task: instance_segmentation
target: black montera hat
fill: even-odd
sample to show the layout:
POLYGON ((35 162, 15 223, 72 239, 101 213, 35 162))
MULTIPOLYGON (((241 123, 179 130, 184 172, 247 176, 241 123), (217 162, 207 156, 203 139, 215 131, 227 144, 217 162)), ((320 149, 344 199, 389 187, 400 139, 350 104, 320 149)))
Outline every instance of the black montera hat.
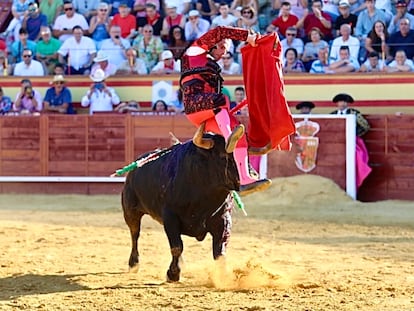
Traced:
POLYGON ((315 108, 315 104, 312 102, 308 101, 304 101, 302 102, 301 102, 296 105, 296 109, 299 110, 304 107, 309 107, 307 108, 311 109, 315 108))
POLYGON ((344 93, 340 93, 335 96, 332 101, 334 102, 332 103, 338 103, 336 102, 343 101, 349 103, 353 103, 354 101, 354 99, 349 95, 344 93))

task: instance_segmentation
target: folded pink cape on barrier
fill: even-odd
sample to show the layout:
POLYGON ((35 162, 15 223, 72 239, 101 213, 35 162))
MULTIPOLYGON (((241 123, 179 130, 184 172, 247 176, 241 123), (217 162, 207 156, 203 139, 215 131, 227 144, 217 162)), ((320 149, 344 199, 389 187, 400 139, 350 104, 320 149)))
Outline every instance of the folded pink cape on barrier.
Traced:
POLYGON ((357 189, 359 188, 365 179, 370 173, 372 170, 368 165, 368 152, 364 142, 361 137, 356 137, 356 170, 356 183, 357 189))

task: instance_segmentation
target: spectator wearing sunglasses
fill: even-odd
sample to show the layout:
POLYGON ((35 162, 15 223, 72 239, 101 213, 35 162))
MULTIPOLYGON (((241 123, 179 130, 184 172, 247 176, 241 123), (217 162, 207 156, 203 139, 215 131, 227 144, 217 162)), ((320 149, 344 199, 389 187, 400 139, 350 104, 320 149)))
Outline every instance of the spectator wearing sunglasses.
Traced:
POLYGON ((83 31, 88 32, 89 26, 84 16, 78 13, 76 13, 73 4, 69 1, 65 1, 63 6, 64 14, 57 17, 55 22, 53 26, 53 36, 59 39, 63 43, 69 38, 73 37, 72 29, 76 26, 80 26, 83 31))
POLYGON ((24 114, 36 113, 42 110, 42 96, 37 90, 32 87, 32 82, 28 79, 24 79, 20 81, 21 85, 21 89, 17 94, 13 106, 13 111, 24 114))
POLYGON ((236 26, 244 29, 251 30, 255 32, 260 32, 259 26, 258 25, 258 21, 256 13, 253 7, 251 6, 244 6, 240 11, 236 11, 235 16, 239 18, 236 22, 236 26))
POLYGON ((89 27, 89 33, 91 37, 95 42, 99 51, 100 47, 103 40, 109 38, 109 27, 110 23, 109 12, 109 6, 106 2, 101 2, 98 8, 97 15, 93 16, 90 20, 89 27))
POLYGON ((56 75, 50 83, 53 86, 47 89, 45 97, 43 102, 44 112, 50 113, 73 114, 75 113, 72 104, 72 98, 70 90, 65 86, 65 82, 66 82, 65 78, 61 75, 56 75))
POLYGON ((294 48, 297 52, 299 60, 300 59, 301 59, 303 54, 304 48, 304 44, 302 40, 303 39, 297 38, 297 28, 295 27, 289 27, 286 31, 286 35, 285 39, 281 40, 281 46, 282 44, 283 51, 285 51, 290 48, 294 48))
POLYGON ((299 20, 297 16, 291 14, 291 5, 290 3, 286 1, 287 2, 282 2, 280 10, 280 15, 272 21, 270 25, 265 29, 269 33, 276 32, 274 31, 278 32, 279 36, 282 38, 286 37, 286 32, 289 27, 297 27, 297 24, 299 20))
POLYGON ((28 33, 28 39, 36 42, 40 39, 41 35, 41 27, 43 26, 47 26, 47 19, 46 15, 42 14, 39 9, 37 3, 30 3, 28 9, 28 15, 25 16, 22 23, 22 28, 23 28, 27 29, 28 33))
POLYGON ((28 49, 24 49, 22 55, 22 61, 16 64, 14 70, 13 74, 16 76, 43 76, 44 74, 44 70, 42 65, 39 61, 33 60, 33 52, 28 49))

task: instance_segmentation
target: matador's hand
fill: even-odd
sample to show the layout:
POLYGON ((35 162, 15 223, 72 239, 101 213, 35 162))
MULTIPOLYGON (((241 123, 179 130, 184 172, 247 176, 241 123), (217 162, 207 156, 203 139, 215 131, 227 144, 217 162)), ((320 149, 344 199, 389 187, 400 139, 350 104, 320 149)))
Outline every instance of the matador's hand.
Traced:
POLYGON ((256 33, 252 34, 249 34, 246 41, 247 42, 252 46, 257 46, 256 40, 258 39, 258 34, 256 33))

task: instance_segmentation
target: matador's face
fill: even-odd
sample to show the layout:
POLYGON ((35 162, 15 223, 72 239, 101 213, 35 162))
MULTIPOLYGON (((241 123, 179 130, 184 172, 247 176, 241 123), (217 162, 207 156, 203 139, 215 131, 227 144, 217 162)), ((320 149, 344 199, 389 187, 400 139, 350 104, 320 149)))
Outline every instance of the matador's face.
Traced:
POLYGON ((216 46, 211 50, 210 54, 216 61, 220 59, 221 59, 222 56, 228 52, 228 45, 225 39, 224 39, 217 43, 216 46))

